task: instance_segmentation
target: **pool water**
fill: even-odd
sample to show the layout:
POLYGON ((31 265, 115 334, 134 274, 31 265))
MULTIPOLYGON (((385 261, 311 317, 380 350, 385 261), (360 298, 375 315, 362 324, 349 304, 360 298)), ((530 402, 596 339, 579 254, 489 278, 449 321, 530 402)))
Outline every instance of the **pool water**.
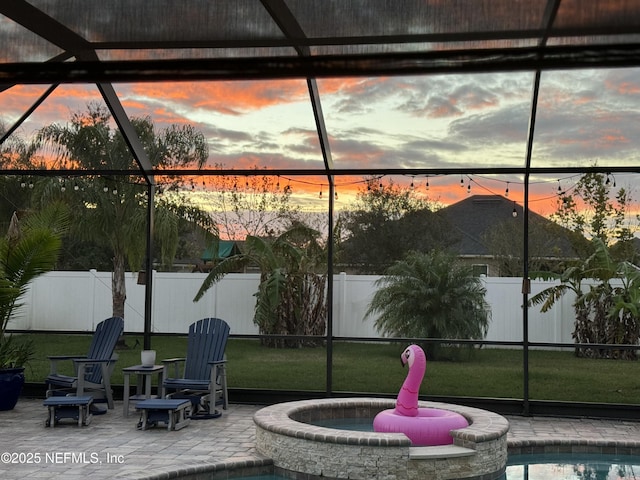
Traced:
POLYGON ((317 426, 352 431, 373 432, 373 418, 340 418, 338 419, 325 419, 312 421, 312 424, 317 426))
POLYGON ((272 475, 265 474, 261 475, 255 476, 249 476, 237 477, 233 480, 291 480, 286 477, 281 476, 277 475, 272 475))
POLYGON ((548 454, 546 455, 517 455, 509 456, 505 474, 503 480, 621 480, 640 480, 640 456, 625 456, 586 454, 548 454))
MULTIPOLYGON (((515 455, 509 457, 505 474, 500 480, 640 480, 640 456, 623 456, 588 454, 560 454, 556 455, 548 454, 546 455, 515 455)), ((261 475, 257 476, 241 477, 236 480, 289 480, 289 477, 277 475, 261 475)))

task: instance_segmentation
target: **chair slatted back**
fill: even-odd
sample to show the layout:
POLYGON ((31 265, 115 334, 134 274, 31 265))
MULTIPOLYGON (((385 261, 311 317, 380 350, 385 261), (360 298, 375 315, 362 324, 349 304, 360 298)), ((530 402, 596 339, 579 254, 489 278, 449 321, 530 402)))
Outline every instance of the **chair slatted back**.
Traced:
MULTIPOLYGON (((88 359, 102 360, 107 360, 112 358, 118 340, 124 329, 124 320, 120 317, 112 317, 101 322, 97 325, 87 356, 88 359)), ((87 367, 87 373, 84 380, 95 383, 100 383, 102 379, 102 374, 100 365, 95 365, 87 367)))
POLYGON ((208 362, 213 361, 220 361, 224 359, 225 350, 230 330, 229 326, 225 321, 218 318, 206 318, 196 322, 190 326, 189 330, 185 370, 184 378, 199 380, 209 380, 211 367, 208 362))

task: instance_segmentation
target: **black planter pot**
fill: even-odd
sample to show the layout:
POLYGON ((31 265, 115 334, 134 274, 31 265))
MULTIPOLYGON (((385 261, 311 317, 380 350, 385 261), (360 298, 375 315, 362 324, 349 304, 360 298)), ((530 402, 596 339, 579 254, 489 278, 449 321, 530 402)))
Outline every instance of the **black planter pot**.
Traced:
POLYGON ((21 393, 25 380, 24 371, 24 367, 18 367, 20 368, 0 369, 0 411, 12 410, 15 406, 21 393))

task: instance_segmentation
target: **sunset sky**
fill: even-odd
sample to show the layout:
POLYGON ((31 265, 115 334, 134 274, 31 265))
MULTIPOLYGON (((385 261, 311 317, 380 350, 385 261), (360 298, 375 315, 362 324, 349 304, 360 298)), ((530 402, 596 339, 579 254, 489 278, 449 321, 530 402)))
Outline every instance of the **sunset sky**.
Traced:
MULTIPOLYGON (((340 169, 401 167, 454 168, 477 165, 485 167, 522 167, 525 161, 527 132, 534 73, 504 73, 500 74, 338 79, 317 80, 335 167, 340 169)), ((210 165, 220 164, 227 168, 270 168, 321 169, 323 164, 305 80, 284 81, 121 84, 114 85, 129 116, 149 116, 159 129, 173 123, 190 123, 203 132, 209 143, 210 165)), ((640 149, 640 72, 636 69, 581 71, 553 71, 543 73, 532 163, 533 167, 638 165, 637 154, 640 149)), ((442 177, 393 177, 393 183, 413 184, 430 199, 448 205, 467 196, 470 185, 472 194, 504 194, 509 188, 509 198, 521 203, 523 198, 523 177, 465 175, 442 177)), ((61 85, 16 133, 27 138, 44 124, 66 122, 72 113, 84 110, 90 101, 102 101, 95 85, 61 85)), ((557 191, 571 189, 578 176, 563 175, 531 178, 532 209, 545 215, 554 212, 557 191)), ((0 121, 9 127, 46 88, 42 86, 19 86, 0 93, 0 121)), ((327 180, 322 177, 302 178, 280 179, 292 186, 294 197, 308 209, 326 209, 327 180)), ((363 177, 336 177, 338 195, 336 209, 348 208, 354 191, 363 188, 363 177)), ((629 189, 636 204, 640 198, 635 175, 615 174, 616 186, 629 189)))

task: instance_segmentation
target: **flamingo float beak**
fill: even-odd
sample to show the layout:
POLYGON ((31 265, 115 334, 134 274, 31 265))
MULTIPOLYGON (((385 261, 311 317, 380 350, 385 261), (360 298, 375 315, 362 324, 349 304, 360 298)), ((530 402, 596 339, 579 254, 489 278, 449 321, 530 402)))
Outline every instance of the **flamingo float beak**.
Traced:
POLYGON ((403 367, 407 365, 409 363, 410 351, 411 350, 407 349, 401 354, 400 358, 401 364, 403 367))

